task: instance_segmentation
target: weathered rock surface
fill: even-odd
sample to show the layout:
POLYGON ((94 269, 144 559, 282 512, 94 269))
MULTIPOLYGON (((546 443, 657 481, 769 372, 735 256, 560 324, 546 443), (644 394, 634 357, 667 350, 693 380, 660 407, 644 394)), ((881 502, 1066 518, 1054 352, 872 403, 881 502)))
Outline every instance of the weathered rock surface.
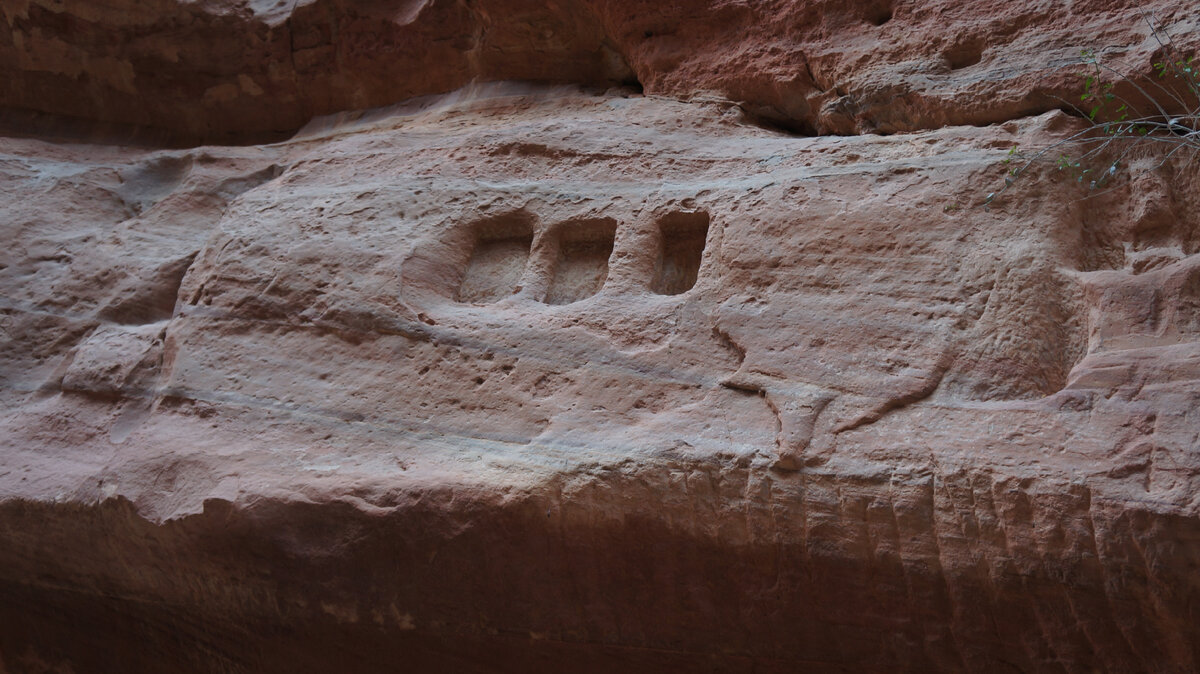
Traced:
POLYGON ((638 0, 579 0, 545 3, 520 0, 173 0, 94 2, 80 0, 5 0, 0 6, 8 31, 0 31, 0 120, 7 128, 44 135, 119 134, 129 140, 181 143, 279 140, 316 115, 381 106, 422 95, 445 93, 475 81, 517 80, 607 86, 636 83, 649 93, 701 98, 712 93, 742 103, 755 118, 802 134, 912 131, 951 125, 992 123, 1067 106, 1079 86, 1076 64, 1081 48, 1114 47, 1110 56, 1145 74, 1163 54, 1142 13, 1189 45, 1200 26, 1190 5, 1162 0, 1074 0, 1067 2, 844 0, 689 0, 669 3, 638 0))
POLYGON ((311 112, 384 102, 485 76, 604 84, 631 69, 647 89, 693 99, 531 84, 477 86, 391 108, 316 122, 286 143, 167 150, 5 138, 0 162, 0 226, 9 245, 0 255, 0 672, 199 671, 1193 671, 1200 666, 1200 484, 1200 175, 1184 156, 1093 198, 1052 176, 1028 177, 988 211, 976 206, 1001 178, 1004 151, 1060 139, 1078 124, 1058 111, 986 127, 962 126, 1036 110, 1038 47, 1075 33, 1126 36, 1127 8, 1076 3, 1068 14, 1015 4, 955 10, 774 5, 658 8, 575 3, 526 8, 574 27, 556 52, 498 47, 483 58, 450 44, 447 59, 421 50, 456 31, 455 12, 495 17, 497 46, 538 22, 483 5, 425 2, 401 17, 388 3, 219 10, 208 3, 131 8, 5 3, 14 55, 44 59, 49 21, 66 20, 97 85, 69 101, 49 68, 22 65, 2 94, 9 105, 166 130, 181 137, 230 137, 298 127, 311 112), (325 80, 281 76, 311 101, 261 83, 217 106, 206 90, 284 59, 259 55, 208 79, 191 77, 214 55, 187 51, 220 33, 237 46, 251 29, 294 44, 305 11, 419 31, 392 53, 372 42, 329 42, 376 64, 354 75, 343 58, 313 57, 325 80), (890 69, 906 53, 940 53, 957 20, 979 27, 981 56, 922 89, 890 69), (835 124, 806 81, 776 77, 802 52, 819 75, 859 93, 900 86, 905 105, 871 104, 835 124), (177 44, 178 70, 137 61, 132 95, 111 95, 97 73, 141 43, 100 35, 121 21, 147 35, 147 54, 177 44), (774 113, 810 130, 929 129, 891 136, 796 137, 760 127, 774 113), (1014 38, 995 27, 1015 17, 1045 16, 1014 38), (1004 40, 1024 41, 1004 66, 1004 40), (708 87, 743 103, 697 95, 708 87), (896 31, 893 43, 865 31, 896 31))

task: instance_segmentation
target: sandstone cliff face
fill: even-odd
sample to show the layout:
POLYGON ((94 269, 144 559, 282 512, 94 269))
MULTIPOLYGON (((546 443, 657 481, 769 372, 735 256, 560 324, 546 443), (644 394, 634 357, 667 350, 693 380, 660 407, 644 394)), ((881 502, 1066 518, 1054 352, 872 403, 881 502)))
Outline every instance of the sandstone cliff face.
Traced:
POLYGON ((0 103, 6 128, 38 135, 104 133, 157 143, 248 142, 284 139, 315 115, 380 106, 423 95, 445 93, 475 81, 515 80, 596 86, 633 85, 650 93, 685 98, 721 97, 739 102, 756 118, 798 134, 893 132, 999 122, 1060 107, 1079 87, 1074 68, 1081 48, 1117 47, 1120 58, 1140 69, 1162 55, 1141 14, 1183 36, 1198 30, 1195 12, 1181 3, 1085 0, 1057 3, 987 1, 817 0, 694 0, 666 3, 637 0, 576 0, 548 3, 507 0, 165 0, 96 3, 77 0, 5 0, 0 9, 8 29, 0 34, 0 103))
MULTIPOLYGON (((1086 37, 1129 47, 1128 60, 1145 64, 1157 47, 1128 4, 756 3, 317 2, 301 3, 3 3, 0 97, 14 136, 0 140, 0 223, 9 246, 0 254, 0 671, 456 671, 1194 671, 1200 664, 1196 607, 1200 581, 1200 179, 1193 158, 1144 149, 1118 188, 1093 196, 1051 173, 1028 177, 985 211, 978 203, 1002 181, 1004 151, 1054 142, 1080 127, 1052 101, 1076 83, 1058 67, 1086 37), (162 148, 146 142, 267 141, 306 128, 281 143, 162 148), (386 106, 307 122, 314 113, 386 106)), ((1185 49, 1194 12, 1163 3, 1157 17, 1185 49)))

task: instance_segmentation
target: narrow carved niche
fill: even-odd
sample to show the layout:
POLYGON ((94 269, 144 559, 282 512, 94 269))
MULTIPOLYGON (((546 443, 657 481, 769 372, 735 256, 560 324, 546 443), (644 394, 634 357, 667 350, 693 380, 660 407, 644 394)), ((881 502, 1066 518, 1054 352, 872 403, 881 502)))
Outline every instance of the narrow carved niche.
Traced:
POLYGON ((660 238, 660 249, 651 290, 659 295, 677 295, 690 290, 696 283, 707 236, 710 219, 706 212, 674 212, 659 220, 660 238))
POLYGON ((546 304, 557 305, 570 304, 594 295, 602 289, 608 275, 609 259, 613 251, 616 228, 615 219, 601 219, 581 222, 566 223, 556 228, 552 234, 558 251, 545 300, 546 304))
POLYGON ((946 51, 943 55, 951 70, 959 70, 976 64, 981 61, 985 47, 983 41, 977 38, 972 38, 958 43, 946 51))
POLYGON ((455 298, 458 302, 481 304, 493 303, 520 291, 519 283, 529 257, 533 236, 532 220, 520 214, 478 223, 473 229, 473 245, 469 259, 455 298))
POLYGON ((891 20, 894 15, 894 8, 891 1, 872 3, 865 8, 865 17, 868 22, 875 26, 881 26, 891 20))

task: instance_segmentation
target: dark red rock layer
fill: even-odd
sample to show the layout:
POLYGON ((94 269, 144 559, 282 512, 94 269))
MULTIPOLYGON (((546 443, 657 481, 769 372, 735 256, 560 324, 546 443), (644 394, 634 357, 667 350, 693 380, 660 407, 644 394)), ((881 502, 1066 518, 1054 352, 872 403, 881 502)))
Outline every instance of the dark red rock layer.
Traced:
POLYGON ((78 509, 10 502, 0 513, 3 567, 0 649, 12 671, 38 671, 37 663, 70 663, 75 671, 315 672, 336 671, 577 672, 689 670, 742 672, 841 671, 1193 671, 1200 655, 1194 599, 1200 583, 1200 527, 1196 520, 1092 500, 1087 487, 1040 488, 978 474, 893 476, 891 483, 826 476, 759 480, 743 470, 718 470, 695 477, 712 485, 701 511, 653 505, 673 489, 670 466, 559 500, 533 496, 499 500, 443 491, 415 493, 395 514, 368 514, 351 505, 264 502, 241 511, 214 500, 200 513, 156 526, 140 518, 125 501, 78 509))
POLYGON ((1142 15, 1148 11, 1186 53, 1195 43, 1187 10, 1177 3, 1098 0, 1068 3, 956 2, 915 3, 892 0, 730 2, 709 0, 664 3, 629 0, 573 0, 553 4, 520 0, 279 0, 220 0, 93 3, 82 0, 5 2, 2 15, 9 27, 0 33, 0 105, 9 128, 39 133, 88 133, 178 144, 265 141, 286 137, 317 115, 386 105, 417 96, 451 91, 473 81, 511 80, 645 88, 647 92, 681 97, 715 94, 740 102, 762 121, 799 133, 897 132, 959 124, 988 124, 1066 106, 1079 86, 1078 72, 1068 67, 1084 48, 1115 48, 1132 73, 1148 74, 1162 54, 1142 15))

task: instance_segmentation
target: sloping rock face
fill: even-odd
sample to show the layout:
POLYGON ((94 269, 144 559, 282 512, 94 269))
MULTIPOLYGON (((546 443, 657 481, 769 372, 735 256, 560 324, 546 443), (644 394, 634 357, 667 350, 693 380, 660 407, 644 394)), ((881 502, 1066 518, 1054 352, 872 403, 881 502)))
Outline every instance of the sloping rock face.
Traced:
MULTIPOLYGON (((0 672, 1196 671, 1200 660, 1200 176, 1193 157, 1138 147, 1126 181, 1092 194, 1051 172, 1027 175, 986 210, 978 204, 1002 182, 1008 148, 1045 146, 1082 128, 1047 100, 1077 83, 1057 66, 1086 37, 1126 46, 1130 62, 1147 66, 1158 45, 1129 5, 763 3, 383 2, 363 3, 3 3, 0 97, 16 135, 2 139, 0 289, 0 672), (312 114, 398 102, 316 121, 282 143, 165 148, 144 143, 267 140, 302 127, 312 114)), ((1163 3, 1156 19, 1188 49, 1186 9, 1163 3)))

